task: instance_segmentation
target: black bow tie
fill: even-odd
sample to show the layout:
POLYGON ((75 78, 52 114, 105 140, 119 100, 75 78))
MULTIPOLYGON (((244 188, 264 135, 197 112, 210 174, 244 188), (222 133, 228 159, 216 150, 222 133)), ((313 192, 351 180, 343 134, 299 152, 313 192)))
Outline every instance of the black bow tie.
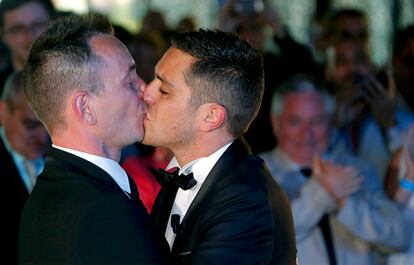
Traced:
POLYGON ((178 174, 179 170, 177 167, 173 172, 168 172, 163 169, 156 169, 152 167, 148 167, 148 168, 153 175, 161 186, 165 186, 166 184, 173 183, 183 190, 187 190, 190 189, 197 183, 193 176, 193 172, 186 175, 184 174, 178 174))

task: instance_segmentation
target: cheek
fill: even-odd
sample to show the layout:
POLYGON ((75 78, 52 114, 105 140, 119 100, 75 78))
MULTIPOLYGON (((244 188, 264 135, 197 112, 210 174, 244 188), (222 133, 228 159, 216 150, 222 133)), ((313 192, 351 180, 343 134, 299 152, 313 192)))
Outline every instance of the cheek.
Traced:
POLYGON ((16 125, 11 129, 12 133, 9 138, 10 138, 10 143, 14 146, 20 146, 18 147, 24 146, 28 146, 31 141, 32 137, 31 139, 29 132, 21 125, 14 124, 16 125))
POLYGON ((293 126, 289 126, 289 125, 287 126, 282 126, 280 129, 280 135, 282 139, 282 141, 292 141, 299 138, 298 134, 299 136, 299 129, 293 126))

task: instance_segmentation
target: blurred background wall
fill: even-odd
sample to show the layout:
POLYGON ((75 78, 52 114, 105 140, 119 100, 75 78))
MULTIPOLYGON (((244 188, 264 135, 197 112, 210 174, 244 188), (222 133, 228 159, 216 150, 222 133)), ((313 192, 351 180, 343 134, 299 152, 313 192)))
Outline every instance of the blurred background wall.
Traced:
MULTIPOLYGON (((414 0, 269 0, 278 12, 280 19, 286 26, 297 41, 306 44, 310 44, 313 37, 318 34, 318 28, 317 19, 328 7, 333 8, 351 7, 361 9, 367 13, 370 27, 370 43, 373 63, 379 66, 387 64, 390 56, 390 43, 395 29, 414 22, 414 0)), ((148 10, 154 10, 161 11, 164 15, 168 25, 174 28, 185 15, 193 17, 198 27, 205 27, 214 28, 217 24, 218 8, 227 0, 52 0, 59 10, 83 13, 91 10, 101 12, 109 16, 114 23, 124 26, 131 32, 139 32, 141 25, 142 19, 148 10)))

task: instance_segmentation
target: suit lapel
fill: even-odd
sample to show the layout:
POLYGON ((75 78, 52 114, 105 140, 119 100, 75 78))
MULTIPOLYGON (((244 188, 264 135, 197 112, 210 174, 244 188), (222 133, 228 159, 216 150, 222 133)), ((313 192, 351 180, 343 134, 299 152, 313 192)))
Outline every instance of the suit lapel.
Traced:
POLYGON ((167 227, 168 221, 170 214, 175 198, 176 194, 178 190, 178 187, 174 185, 165 185, 160 191, 157 197, 153 208, 151 212, 151 216, 154 222, 154 224, 158 231, 163 235, 165 232, 167 227))
MULTIPOLYGON (((249 152, 248 147, 242 139, 239 139, 234 141, 232 145, 226 150, 208 175, 202 186, 191 204, 184 218, 180 224, 185 232, 187 225, 190 230, 192 226, 191 222, 198 216, 201 211, 205 211, 204 205, 212 191, 220 189, 220 185, 226 185, 225 177, 232 169, 236 167, 239 163, 249 152)), ((174 253, 179 253, 181 250, 181 246, 187 238, 183 238, 182 234, 177 234, 174 243, 172 251, 174 253)))
MULTIPOLYGON (((234 141, 221 157, 208 175, 202 186, 190 206, 184 218, 180 224, 184 227, 195 216, 197 216, 197 212, 201 210, 202 204, 207 198, 211 190, 217 188, 217 184, 224 175, 235 167, 243 158, 246 155, 250 152, 246 143, 241 139, 239 139, 234 141)), ((161 189, 154 204, 151 214, 154 224, 160 235, 164 236, 168 222, 168 221, 178 188, 174 185, 167 185, 161 189)), ((173 251, 179 243, 181 239, 180 235, 177 235, 173 247, 173 251)))
POLYGON ((185 217, 182 222, 184 224, 194 210, 199 207, 200 203, 203 202, 210 192, 210 190, 214 188, 223 176, 227 175, 227 173, 234 168, 243 157, 249 153, 249 151, 245 143, 242 139, 236 139, 232 144, 224 153, 210 172, 196 196, 190 206, 185 217))

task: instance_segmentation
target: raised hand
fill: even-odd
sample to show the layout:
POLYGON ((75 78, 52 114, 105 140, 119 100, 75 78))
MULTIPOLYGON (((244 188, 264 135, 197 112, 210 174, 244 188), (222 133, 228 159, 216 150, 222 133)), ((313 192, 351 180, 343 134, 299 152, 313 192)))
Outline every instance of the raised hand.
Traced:
POLYGON ((313 160, 312 169, 314 178, 319 181, 322 186, 338 203, 339 207, 342 207, 346 200, 351 194, 359 189, 361 185, 362 179, 358 170, 351 166, 346 166, 335 164, 331 161, 325 161, 321 159, 320 155, 316 155, 313 160))
POLYGON ((387 69, 385 73, 386 83, 385 81, 383 85, 377 78, 372 75, 367 75, 364 79, 359 85, 362 90, 364 96, 367 101, 370 105, 373 114, 375 118, 382 128, 386 129, 392 127, 395 123, 395 104, 396 90, 395 81, 393 77, 391 69, 387 69))

